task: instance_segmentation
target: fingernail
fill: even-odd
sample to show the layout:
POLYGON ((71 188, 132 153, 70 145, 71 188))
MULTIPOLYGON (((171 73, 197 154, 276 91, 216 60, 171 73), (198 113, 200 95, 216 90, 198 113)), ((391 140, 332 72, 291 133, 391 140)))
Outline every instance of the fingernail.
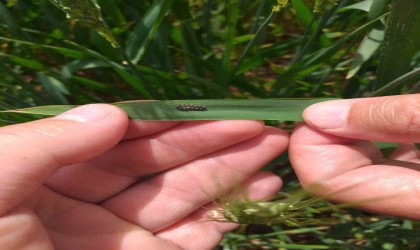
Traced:
POLYGON ((335 129, 344 127, 347 123, 347 119, 350 107, 350 103, 346 100, 338 100, 336 101, 329 101, 316 104, 309 107, 304 111, 303 116, 304 120, 311 125, 318 128, 323 129, 335 129))
POLYGON ((112 113, 112 109, 108 107, 104 107, 104 105, 98 104, 88 104, 90 105, 86 105, 75 108, 65 112, 55 117, 55 119, 66 120, 70 120, 79 122, 83 123, 92 122, 96 122, 106 118, 107 117, 112 113))

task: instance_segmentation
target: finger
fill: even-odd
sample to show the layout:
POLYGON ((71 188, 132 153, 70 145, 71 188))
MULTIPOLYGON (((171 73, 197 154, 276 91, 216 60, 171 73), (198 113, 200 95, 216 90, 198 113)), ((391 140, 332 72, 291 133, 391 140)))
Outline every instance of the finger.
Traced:
POLYGON ((246 141, 203 157, 157 176, 147 181, 141 183, 104 202, 103 205, 119 216, 154 232, 170 225, 191 213, 204 204, 208 203, 212 198, 217 196, 222 190, 228 190, 247 179, 286 148, 288 139, 285 132, 272 128, 266 128, 264 133, 246 141))
POLYGON ((343 137, 367 140, 405 142, 420 142, 420 94, 407 95, 392 96, 372 98, 330 101, 316 104, 311 106, 304 111, 303 116, 304 120, 310 125, 327 133, 343 137))
POLYGON ((400 144, 396 150, 391 154, 390 159, 397 160, 401 161, 414 162, 420 163, 420 151, 418 150, 417 149, 415 145, 411 144, 400 144))
POLYGON ((2 249, 34 249, 53 250, 54 248, 48 235, 44 227, 34 213, 27 209, 19 208, 11 211, 0 218, 0 244, 2 249))
POLYGON ((291 162, 303 186, 309 187, 314 183, 322 183, 321 188, 315 189, 314 193, 321 195, 336 193, 332 198, 336 201, 343 202, 353 202, 360 203, 359 207, 372 212, 420 219, 420 206, 418 202, 418 196, 420 184, 420 164, 406 162, 395 166, 396 161, 385 161, 371 142, 342 138, 326 134, 306 125, 300 125, 291 136, 289 151, 291 162))
POLYGON ((259 134, 263 131, 264 127, 263 123, 259 121, 218 121, 204 122, 200 121, 198 122, 187 122, 151 137, 147 137, 136 140, 130 140, 120 144, 99 158, 93 160, 94 164, 98 165, 102 168, 112 172, 127 176, 131 176, 137 178, 146 175, 158 173, 192 160, 202 155, 210 153, 253 137, 259 134), (132 152, 141 152, 140 154, 132 152))
MULTIPOLYGON (((41 187, 32 195, 24 201, 23 206, 34 212, 37 217, 46 229, 49 237, 56 249, 140 249, 151 250, 158 249, 181 250, 170 242, 156 237, 149 232, 133 224, 123 220, 105 209, 99 206, 82 202, 65 197, 53 192, 47 188, 41 187)), ((33 247, 27 249, 45 249, 33 247)), ((21 248, 6 248, 9 249, 23 249, 21 248)), ((22 222, 19 226, 22 227, 22 222)), ((28 225, 23 225, 24 228, 28 225)))
POLYGON ((97 155, 112 147, 121 139, 125 132, 128 120, 124 112, 116 107, 108 105, 88 105, 74 109, 54 118, 46 119, 28 123, 0 128, 0 152, 2 152, 2 162, 0 180, 0 214, 9 210, 37 188, 48 176, 60 167, 79 162, 84 161, 97 155))
MULTIPOLYGON (((167 228, 156 233, 157 237, 165 239, 174 243, 179 246, 183 246, 183 249, 212 249, 219 243, 222 238, 224 233, 228 232, 234 229, 238 226, 237 224, 224 222, 212 221, 212 209, 215 209, 215 204, 209 204, 197 210, 197 211, 168 228, 167 228), (191 235, 194 234, 197 240, 191 241, 191 235)), ((266 172, 261 172, 256 174, 246 181, 242 186, 244 190, 252 199, 265 200, 270 198, 277 193, 282 183, 279 177, 266 172)))
POLYGON ((127 131, 124 137, 125 140, 134 139, 142 137, 151 135, 168 129, 177 125, 181 123, 180 122, 174 121, 147 121, 131 120, 128 126, 127 131))
POLYGON ((383 159, 380 151, 372 142, 334 136, 315 129, 305 124, 299 124, 292 134, 290 140, 289 153, 290 161, 303 186, 309 185, 315 182, 322 182, 349 171, 366 166, 371 165, 383 159))
MULTIPOLYGON (((67 167, 58 171, 48 181, 48 186, 58 192, 77 199, 96 203, 115 195, 138 181, 139 177, 160 172, 191 161, 199 157, 246 140, 263 132, 264 124, 258 121, 213 121, 211 122, 185 122, 169 129, 154 133, 144 137, 123 141, 105 154, 87 163, 67 167)), ((168 123, 155 123, 162 128, 166 128, 168 123)), ((136 127, 148 127, 149 125, 137 123, 136 127)))

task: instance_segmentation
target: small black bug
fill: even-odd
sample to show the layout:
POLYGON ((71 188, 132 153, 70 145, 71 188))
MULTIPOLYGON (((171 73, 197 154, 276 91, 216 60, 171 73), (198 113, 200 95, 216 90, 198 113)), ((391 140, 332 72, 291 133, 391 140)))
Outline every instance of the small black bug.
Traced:
POLYGON ((207 107, 202 105, 183 104, 179 104, 175 107, 179 110, 182 111, 207 111, 207 107))

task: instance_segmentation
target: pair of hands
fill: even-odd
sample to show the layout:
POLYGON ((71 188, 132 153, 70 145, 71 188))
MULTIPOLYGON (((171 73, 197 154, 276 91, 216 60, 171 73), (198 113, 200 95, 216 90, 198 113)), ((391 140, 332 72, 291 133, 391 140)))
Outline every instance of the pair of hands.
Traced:
POLYGON ((420 213, 420 153, 411 143, 420 141, 420 95, 414 95, 334 101, 313 105, 304 112, 305 123, 298 125, 290 138, 285 131, 263 125, 257 121, 163 122, 129 121, 123 111, 111 105, 98 104, 79 107, 53 118, 0 128, 0 150, 2 154, 0 175, 0 245, 5 249, 212 249, 220 240, 224 233, 235 228, 235 224, 207 220, 212 206, 211 197, 215 197, 223 190, 230 190, 240 181, 253 199, 265 199, 276 194, 282 183, 279 177, 259 169, 289 147, 290 159, 297 174, 304 187, 320 180, 327 180, 318 192, 328 193, 345 189, 333 197, 338 201, 348 202, 391 195, 392 198, 364 204, 364 208, 376 212, 420 219, 420 213), (401 142, 401 146, 386 160, 379 150, 370 140, 401 142))

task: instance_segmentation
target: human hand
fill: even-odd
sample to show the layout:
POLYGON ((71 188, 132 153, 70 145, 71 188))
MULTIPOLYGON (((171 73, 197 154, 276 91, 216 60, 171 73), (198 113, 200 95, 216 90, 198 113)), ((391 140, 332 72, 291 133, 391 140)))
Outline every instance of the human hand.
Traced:
POLYGON ((303 186, 310 187, 311 183, 321 182, 322 187, 313 191, 318 194, 335 193, 333 199, 340 202, 347 202, 368 201, 359 206, 373 212, 416 219, 420 219, 420 153, 412 143, 420 142, 420 94, 359 99, 330 101, 313 105, 304 111, 303 116, 306 123, 299 125, 291 136, 289 152, 291 162, 303 186), (400 146, 386 160, 373 141, 401 142, 400 146))
POLYGON ((2 153, 0 175, 0 245, 2 249, 135 249, 212 249, 220 240, 224 232, 234 229, 237 225, 209 220, 207 216, 213 206, 212 201, 223 190, 229 190, 241 182, 252 198, 264 199, 275 194, 281 185, 281 180, 276 176, 258 170, 287 148, 288 138, 286 133, 277 129, 266 127, 261 122, 251 121, 173 122, 153 122, 129 121, 123 111, 111 105, 98 104, 79 107, 53 118, 0 128, 0 149, 2 153))

